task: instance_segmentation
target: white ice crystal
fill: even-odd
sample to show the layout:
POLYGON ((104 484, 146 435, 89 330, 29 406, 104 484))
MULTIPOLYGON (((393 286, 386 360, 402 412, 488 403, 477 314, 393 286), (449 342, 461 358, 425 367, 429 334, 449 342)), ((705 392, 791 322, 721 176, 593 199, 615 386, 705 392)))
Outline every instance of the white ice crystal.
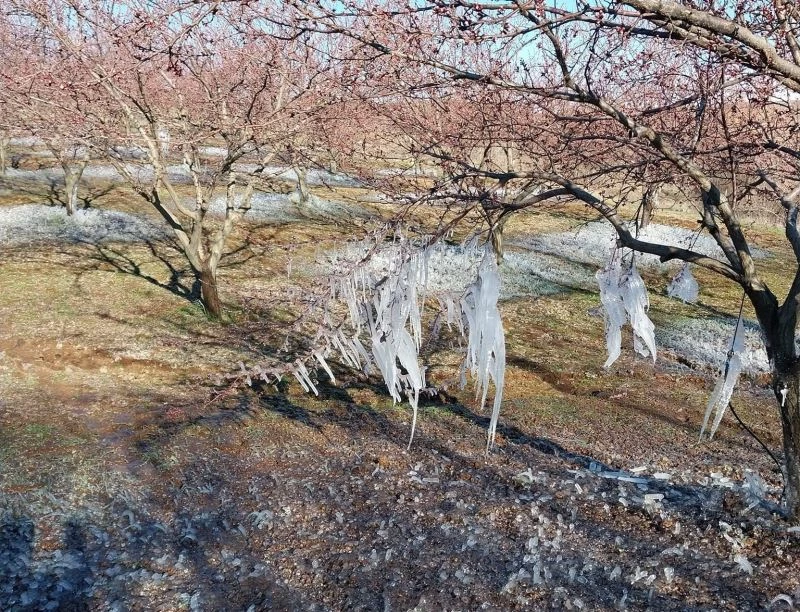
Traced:
POLYGON ((679 299, 686 303, 694 303, 698 300, 699 288, 698 283, 692 274, 689 263, 685 262, 671 281, 667 288, 667 294, 671 297, 679 299))
POLYGON ((468 337, 467 355, 464 364, 465 369, 469 369, 476 381, 476 393, 480 398, 481 409, 485 404, 490 380, 495 384, 495 394, 488 435, 487 449, 493 447, 499 411, 502 401, 505 367, 505 349, 504 332, 500 315, 497 305, 500 291, 500 278, 493 252, 487 249, 480 267, 477 280, 468 288, 461 302, 463 315, 467 323, 468 337))
POLYGON ((727 408, 742 369, 741 356, 745 348, 745 340, 744 325, 740 314, 730 351, 722 369, 720 377, 710 398, 705 413, 700 435, 701 439, 705 432, 712 414, 714 414, 714 419, 709 431, 709 439, 713 438, 727 408))
POLYGON ((604 312, 608 358, 604 364, 606 368, 613 364, 620 355, 621 347, 621 330, 626 321, 630 321, 634 336, 634 350, 644 357, 650 356, 656 361, 655 328, 647 313, 650 304, 645 285, 634 264, 630 264, 627 270, 623 270, 620 258, 612 255, 611 261, 596 274, 600 289, 600 296, 604 312))

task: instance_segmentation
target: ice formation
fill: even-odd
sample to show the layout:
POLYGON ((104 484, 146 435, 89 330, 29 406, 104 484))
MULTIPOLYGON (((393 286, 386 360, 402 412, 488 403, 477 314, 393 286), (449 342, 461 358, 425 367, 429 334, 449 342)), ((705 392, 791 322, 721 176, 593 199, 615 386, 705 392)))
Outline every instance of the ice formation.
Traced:
POLYGON ((730 350, 720 376, 707 405, 700 434, 701 439, 706 431, 710 419, 713 413, 714 418, 707 436, 712 439, 729 404, 732 394, 742 370, 741 356, 745 349, 745 341, 744 324, 740 315, 730 350))
POLYGON ((611 261, 596 274, 600 289, 600 296, 604 311, 606 338, 608 354, 604 367, 610 367, 619 357, 621 350, 621 331, 626 321, 630 321, 634 336, 634 350, 644 357, 650 356, 656 361, 655 328, 647 313, 650 304, 645 285, 633 262, 623 271, 621 258, 612 255, 611 261))
POLYGON ((685 262, 667 287, 667 292, 670 297, 679 299, 686 303, 694 303, 698 300, 699 288, 698 284, 693 276, 688 262, 685 262))
MULTIPOLYGON (((425 368, 420 364, 419 353, 422 343, 422 309, 432 276, 431 263, 443 259, 449 248, 438 243, 421 249, 400 237, 387 249, 375 249, 375 245, 363 245, 352 253, 356 262, 348 274, 331 279, 330 290, 331 300, 340 300, 346 304, 352 335, 345 333, 341 324, 322 336, 326 347, 313 355, 333 381, 333 376, 324 359, 332 352, 338 350, 344 364, 367 371, 372 361, 377 367, 395 403, 407 399, 413 411, 410 445, 415 431, 420 393, 426 389, 425 368), (359 338, 362 334, 369 335, 370 355, 359 338)), ((481 406, 485 405, 490 381, 495 385, 495 396, 489 430, 489 448, 493 445, 502 395, 505 364, 504 333, 497 304, 500 292, 500 277, 492 252, 470 243, 460 248, 467 254, 479 257, 477 277, 460 296, 451 291, 439 291, 435 297, 442 308, 438 320, 444 319, 450 329, 454 327, 468 339, 467 355, 461 372, 464 381, 469 370, 474 377, 481 406)), ((295 375, 308 387, 308 381, 299 370, 295 375)))
POLYGON ((418 354, 421 343, 421 317, 419 305, 419 289, 425 286, 427 251, 415 253, 398 265, 395 274, 390 276, 376 289, 372 304, 372 309, 368 309, 368 320, 374 360, 394 401, 401 401, 402 394, 406 396, 413 411, 411 432, 409 446, 413 440, 417 418, 419 394, 425 387, 425 369, 419 363, 418 354))
POLYGON ((504 334, 501 317, 497 306, 500 290, 500 278, 494 254, 487 248, 480 267, 476 281, 469 287, 461 301, 462 312, 467 324, 468 336, 467 355, 463 367, 470 370, 476 381, 476 397, 480 397, 481 409, 485 405, 490 380, 494 383, 495 393, 488 435, 487 450, 493 446, 502 398, 506 360, 504 334))

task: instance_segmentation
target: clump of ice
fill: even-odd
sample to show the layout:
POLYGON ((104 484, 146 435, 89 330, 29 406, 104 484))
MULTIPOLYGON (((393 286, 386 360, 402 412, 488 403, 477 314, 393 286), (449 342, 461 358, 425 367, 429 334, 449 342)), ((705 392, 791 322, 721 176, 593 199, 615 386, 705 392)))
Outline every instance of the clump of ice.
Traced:
POLYGON ((723 416, 726 411, 742 369, 741 357, 745 347, 743 322, 740 315, 736 325, 736 329, 729 352, 717 383, 707 405, 700 434, 701 439, 707 428, 710 417, 714 414, 714 419, 708 432, 710 440, 718 428, 723 416))
POLYGON ((667 294, 671 297, 679 299, 686 303, 696 303, 699 293, 699 286, 691 271, 689 262, 684 262, 679 271, 671 281, 667 288, 667 294))
POLYGON ((80 209, 72 216, 67 215, 65 209, 45 205, 28 204, 0 208, 0 243, 8 245, 17 245, 41 242, 128 242, 164 239, 167 235, 166 228, 144 217, 121 212, 95 209, 80 209))
POLYGON ((645 357, 651 356, 655 362, 656 352, 654 326, 647 313, 649 309, 649 300, 644 283, 632 261, 623 269, 621 259, 615 252, 606 266, 597 272, 601 301, 604 309, 608 358, 603 367, 610 367, 621 354, 621 329, 628 319, 633 330, 635 351, 645 357))
POLYGON ((376 364, 393 399, 398 403, 405 395, 413 411, 411 437, 413 441, 420 392, 426 388, 425 371, 419 360, 422 337, 421 311, 427 294, 438 299, 447 313, 447 326, 455 324, 468 341, 467 354, 461 371, 462 383, 466 384, 466 371, 471 372, 476 381, 476 392, 482 407, 486 401, 490 381, 494 384, 495 394, 488 436, 488 448, 493 445, 502 396, 505 366, 505 344, 503 327, 497 302, 500 294, 500 276, 492 249, 478 247, 476 239, 461 247, 445 246, 437 242, 432 245, 418 245, 398 233, 393 244, 383 245, 381 241, 350 244, 331 259, 331 269, 339 274, 331 279, 331 301, 338 299, 347 303, 352 337, 346 337, 340 325, 333 326, 330 332, 322 335, 326 343, 325 354, 313 354, 327 372, 324 356, 337 350, 349 365, 357 368, 370 362, 358 338, 363 329, 368 330, 372 349, 371 361, 376 364), (444 277, 435 273, 434 259, 455 248, 466 261, 476 260, 476 266, 461 267, 443 283, 444 277), (456 303, 460 303, 460 313, 457 313, 456 303))

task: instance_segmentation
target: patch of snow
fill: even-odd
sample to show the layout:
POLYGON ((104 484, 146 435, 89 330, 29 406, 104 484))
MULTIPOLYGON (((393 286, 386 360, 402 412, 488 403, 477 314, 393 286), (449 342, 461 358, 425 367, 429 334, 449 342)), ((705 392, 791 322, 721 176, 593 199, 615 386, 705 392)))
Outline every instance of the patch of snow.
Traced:
POLYGON ((80 209, 72 216, 67 215, 65 209, 35 204, 24 205, 0 208, 0 243, 7 245, 18 245, 39 242, 59 241, 76 243, 83 242, 128 242, 163 239, 168 235, 165 228, 146 218, 121 212, 95 209, 80 209))

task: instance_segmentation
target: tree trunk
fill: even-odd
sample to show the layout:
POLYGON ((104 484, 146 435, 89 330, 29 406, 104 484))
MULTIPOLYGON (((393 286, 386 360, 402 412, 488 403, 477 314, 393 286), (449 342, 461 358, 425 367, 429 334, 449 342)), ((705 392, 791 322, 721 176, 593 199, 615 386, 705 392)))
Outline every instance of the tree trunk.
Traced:
POLYGON ((298 188, 298 192, 301 206, 309 203, 310 199, 310 194, 307 182, 307 172, 306 168, 299 166, 295 166, 295 171, 297 175, 298 188))
POLYGON ((502 263, 504 255, 504 250, 503 233, 505 221, 507 217, 502 217, 490 228, 489 233, 490 242, 496 258, 497 266, 502 263))
POLYGON ((647 188, 642 198, 641 207, 641 214, 639 228, 642 229, 646 228, 650 223, 652 219, 653 213, 658 204, 658 195, 661 185, 659 184, 650 184, 647 188))
POLYGON ((0 136, 0 176, 5 176, 7 169, 7 149, 9 141, 8 137, 0 136))
POLYGON ((800 362, 793 360, 790 364, 784 366, 780 363, 776 363, 775 367, 773 388, 779 405, 783 433, 785 493, 786 510, 791 521, 800 524, 800 362))
POLYGON ((200 285, 200 289, 201 301, 208 315, 212 318, 219 319, 222 314, 222 307, 218 291, 218 286, 216 276, 216 270, 213 270, 208 264, 204 264, 199 270, 195 270, 196 277, 200 285))
POLYGON ((66 208, 67 214, 71 216, 75 213, 78 207, 78 192, 79 180, 82 173, 81 171, 76 171, 73 169, 68 169, 65 173, 66 208))

